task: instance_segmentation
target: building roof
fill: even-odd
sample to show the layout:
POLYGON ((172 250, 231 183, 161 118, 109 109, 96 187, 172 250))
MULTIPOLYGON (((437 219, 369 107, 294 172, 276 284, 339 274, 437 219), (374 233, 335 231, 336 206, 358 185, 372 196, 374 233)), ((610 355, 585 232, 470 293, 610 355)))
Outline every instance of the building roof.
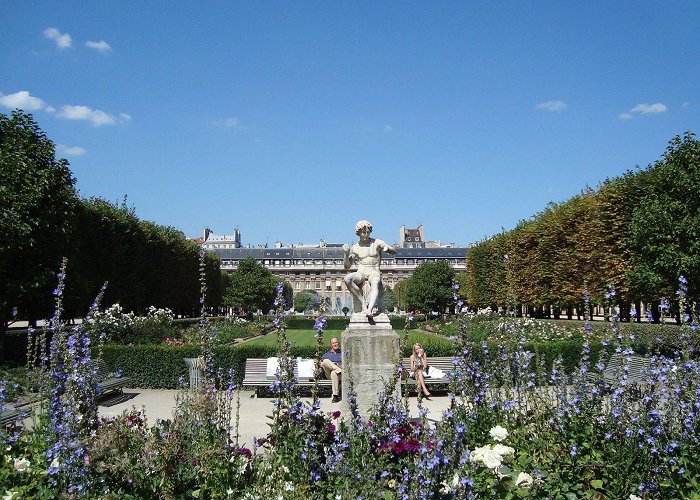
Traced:
MULTIPOLYGON (((247 248, 213 249, 222 259, 241 260, 251 256, 257 260, 284 259, 343 259, 343 247, 329 246, 327 247, 297 247, 275 248, 247 248)), ((381 259, 408 258, 432 258, 465 259, 468 248, 396 248, 396 255, 384 253, 381 259)))

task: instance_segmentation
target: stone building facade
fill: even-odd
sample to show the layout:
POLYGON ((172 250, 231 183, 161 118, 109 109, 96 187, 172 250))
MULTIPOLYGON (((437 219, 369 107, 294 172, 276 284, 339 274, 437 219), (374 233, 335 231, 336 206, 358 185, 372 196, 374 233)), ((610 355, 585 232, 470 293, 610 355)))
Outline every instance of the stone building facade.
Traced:
MULTIPOLYGON (((205 231, 205 240, 202 244, 204 249, 217 253, 221 260, 221 269, 225 271, 234 271, 242 260, 251 257, 267 268, 276 276, 290 283, 295 294, 302 290, 315 290, 326 302, 334 314, 342 314, 342 308, 347 307, 352 311, 352 298, 343 283, 343 277, 349 272, 343 268, 343 252, 341 244, 328 244, 322 241, 317 245, 295 245, 286 246, 278 242, 274 248, 258 247, 242 247, 240 243, 240 232, 227 239, 205 231)), ((411 277, 415 269, 421 264, 427 261, 447 261, 457 273, 466 270, 466 258, 467 248, 443 247, 436 248, 416 247, 402 247, 403 241, 395 246, 396 255, 384 254, 381 263, 383 283, 392 288, 400 281, 411 277)), ((420 239, 417 243, 422 242, 422 226, 420 239)))

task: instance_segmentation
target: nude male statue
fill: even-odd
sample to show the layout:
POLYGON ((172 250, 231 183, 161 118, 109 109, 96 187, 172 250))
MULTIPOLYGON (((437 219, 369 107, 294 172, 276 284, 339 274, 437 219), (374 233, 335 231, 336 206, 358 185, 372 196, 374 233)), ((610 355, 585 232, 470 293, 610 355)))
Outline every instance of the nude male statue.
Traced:
POLYGON ((377 306, 380 292, 381 274, 380 268, 382 252, 393 254, 397 251, 382 240, 371 238, 372 225, 367 220, 361 220, 356 225, 355 232, 359 237, 359 242, 351 246, 343 244, 344 258, 344 268, 349 269, 356 261, 358 265, 358 270, 348 274, 344 277, 344 281, 353 298, 356 312, 360 303, 362 305, 361 312, 369 317, 375 316, 381 312, 377 306), (370 287, 368 301, 364 303, 362 287, 366 282, 370 287))

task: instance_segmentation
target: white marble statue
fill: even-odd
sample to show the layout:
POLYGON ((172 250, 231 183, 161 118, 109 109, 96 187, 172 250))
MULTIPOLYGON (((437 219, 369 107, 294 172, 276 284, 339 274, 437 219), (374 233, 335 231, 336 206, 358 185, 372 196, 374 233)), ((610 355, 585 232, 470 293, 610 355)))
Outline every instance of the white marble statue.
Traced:
POLYGON ((386 252, 392 255, 396 252, 394 248, 380 239, 371 238, 372 225, 368 221, 362 220, 356 224, 355 232, 359 237, 359 242, 351 246, 346 244, 343 245, 344 257, 344 268, 348 269, 354 265, 358 264, 358 270, 345 275, 344 281, 353 297, 354 312, 358 312, 370 317, 376 316, 383 311, 383 288, 380 269, 382 253, 386 252))

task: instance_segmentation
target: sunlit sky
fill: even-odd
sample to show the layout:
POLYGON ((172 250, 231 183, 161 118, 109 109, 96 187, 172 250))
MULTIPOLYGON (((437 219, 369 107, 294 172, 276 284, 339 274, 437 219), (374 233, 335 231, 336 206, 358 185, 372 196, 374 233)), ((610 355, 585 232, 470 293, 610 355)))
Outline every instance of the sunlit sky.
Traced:
POLYGON ((425 239, 465 245, 509 228, 543 210, 549 202, 563 202, 586 187, 660 159, 670 138, 689 130, 700 134, 700 1, 371 2, 315 2, 31 1, 0 1, 0 112, 7 115, 17 106, 31 113, 70 164, 81 195, 119 202, 126 196, 140 218, 177 228, 192 238, 208 227, 218 234, 230 234, 238 226, 244 243, 353 242, 355 221, 366 218, 374 224, 374 235, 390 242, 398 240, 400 226, 424 225, 425 239))

